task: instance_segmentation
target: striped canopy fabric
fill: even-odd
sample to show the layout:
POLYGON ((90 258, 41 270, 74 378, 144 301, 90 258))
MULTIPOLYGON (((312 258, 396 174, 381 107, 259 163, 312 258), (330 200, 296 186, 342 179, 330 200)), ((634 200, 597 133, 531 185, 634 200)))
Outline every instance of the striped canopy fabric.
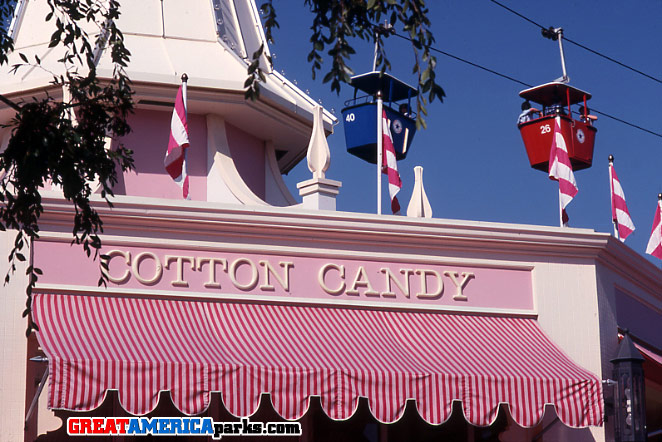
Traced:
POLYGON ((359 397, 367 397, 373 417, 388 424, 402 417, 407 399, 415 399, 419 415, 430 424, 440 424, 449 418, 454 400, 461 400, 467 422, 483 427, 495 421, 500 403, 506 403, 514 420, 523 427, 539 424, 545 404, 553 404, 561 421, 572 428, 603 424, 603 399, 600 379, 574 363, 550 341, 533 319, 310 306, 253 304, 234 302, 191 301, 82 295, 36 294, 33 303, 33 317, 39 328, 38 337, 50 365, 49 404, 50 408, 85 411, 99 407, 107 390, 118 390, 120 403, 130 413, 140 415, 155 409, 160 391, 169 391, 176 407, 187 416, 203 412, 210 402, 210 392, 220 392, 228 412, 243 417, 256 413, 261 393, 270 393, 275 410, 285 419, 299 419, 307 410, 310 396, 320 396, 323 409, 333 419, 348 419, 357 409, 359 397))

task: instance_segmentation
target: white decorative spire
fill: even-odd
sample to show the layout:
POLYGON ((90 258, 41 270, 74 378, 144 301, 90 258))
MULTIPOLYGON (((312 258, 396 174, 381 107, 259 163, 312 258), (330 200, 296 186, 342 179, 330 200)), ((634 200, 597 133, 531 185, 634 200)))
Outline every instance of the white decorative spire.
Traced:
POLYGON ((341 182, 328 179, 324 175, 330 164, 330 150, 325 136, 323 123, 323 108, 317 105, 313 111, 314 117, 312 134, 307 152, 307 159, 308 167, 313 175, 312 179, 298 183, 297 187, 302 198, 302 207, 306 209, 317 210, 336 210, 336 196, 338 195, 341 182))
POLYGON ((432 209, 424 189, 423 181, 422 177, 423 169, 421 166, 414 167, 415 181, 411 199, 407 209, 407 216, 412 217, 419 217, 432 218, 432 209))
POLYGON ((325 173, 330 164, 330 152, 324 132, 323 119, 323 108, 320 106, 315 106, 314 113, 314 120, 312 133, 307 152, 308 169, 313 173, 313 178, 325 178, 325 173))

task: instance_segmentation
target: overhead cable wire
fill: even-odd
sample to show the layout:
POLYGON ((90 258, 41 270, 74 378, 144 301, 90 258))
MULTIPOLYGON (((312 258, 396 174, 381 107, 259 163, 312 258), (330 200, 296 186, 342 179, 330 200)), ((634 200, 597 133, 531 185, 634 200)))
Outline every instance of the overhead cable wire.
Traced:
MULTIPOLYGON (((662 79, 653 76, 602 53, 586 46, 567 37, 564 32, 563 38, 564 40, 593 54, 603 58, 629 70, 645 77, 658 83, 662 84, 662 79)), ((497 5, 545 31, 547 28, 531 19, 495 0, 489 0, 493 3, 497 5)))
POLYGON ((564 40, 581 48, 585 50, 608 60, 625 68, 639 74, 656 82, 662 84, 662 79, 657 78, 650 75, 637 69, 627 65, 619 61, 585 46, 579 43, 574 41, 569 38, 564 34, 564 40))
POLYGON ((499 2, 495 0, 490 0, 490 1, 514 14, 534 25, 542 29, 546 29, 545 27, 529 18, 506 6, 499 2))
POLYGON ((662 138, 662 134, 647 129, 635 124, 609 114, 600 111, 594 108, 591 108, 591 112, 598 114, 611 119, 622 123, 650 134, 658 137, 662 138))
MULTIPOLYGON (((448 57, 477 68, 511 81, 527 87, 533 87, 533 85, 526 83, 515 78, 483 66, 449 53, 433 47, 429 47, 431 51, 439 53, 448 57)), ((411 42, 411 38, 397 33, 393 33, 392 35, 411 42)))
MULTIPOLYGON (((528 87, 534 87, 532 85, 507 75, 457 56, 430 46, 430 50, 482 70, 492 74, 519 84, 528 87)), ((620 118, 598 110, 594 108, 590 108, 592 112, 642 131, 658 137, 662 138, 662 134, 645 128, 620 118)), ((397 33, 391 34, 407 41, 411 41, 411 38, 397 33)))

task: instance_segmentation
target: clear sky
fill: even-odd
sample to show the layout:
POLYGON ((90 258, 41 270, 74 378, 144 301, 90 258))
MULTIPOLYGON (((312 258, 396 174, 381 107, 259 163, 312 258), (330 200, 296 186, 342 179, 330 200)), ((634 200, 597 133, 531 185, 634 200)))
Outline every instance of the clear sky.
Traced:
MULTIPOLYGON (((437 77, 448 97, 429 106, 428 129, 417 133, 407 158, 397 164, 404 183, 398 199, 405 210, 411 195, 416 164, 424 166, 424 185, 436 218, 558 226, 558 185, 544 173, 530 168, 516 122, 522 101, 518 95, 523 86, 438 54, 437 77)), ((562 76, 558 44, 542 37, 538 28, 488 0, 464 1, 428 1, 437 48, 530 84, 543 84, 562 76)), ((625 243, 643 255, 650 234, 658 193, 662 191, 662 139, 602 116, 598 118, 593 168, 574 173, 580 190, 568 207, 570 226, 612 233, 607 156, 615 155, 615 164, 636 229, 625 243)), ((502 0, 505 5, 545 26, 563 27, 566 37, 658 78, 662 78, 662 1, 647 0, 631 3, 612 1, 561 1, 557 3, 502 0)), ((564 45, 570 84, 594 95, 588 106, 662 134, 661 112, 662 85, 568 43, 564 45)), ((275 67, 296 83, 340 118, 344 101, 351 98, 352 90, 346 86, 339 97, 320 78, 313 80, 306 60, 311 16, 301 2, 275 2, 281 28, 275 31, 275 67)), ((376 213, 375 167, 346 153, 342 121, 328 139, 332 156, 327 177, 344 182, 337 201, 338 210, 376 213)), ((386 43, 386 51, 393 65, 393 74, 412 85, 417 80, 411 73, 413 58, 408 43, 392 36, 386 43)), ((372 69, 372 45, 356 41, 357 53, 350 64, 358 74, 372 69)), ((311 178, 304 161, 285 178, 295 196, 297 182, 311 178)), ((383 207, 388 214, 388 193, 384 186, 383 207)), ((659 267, 661 261, 645 255, 659 267)))

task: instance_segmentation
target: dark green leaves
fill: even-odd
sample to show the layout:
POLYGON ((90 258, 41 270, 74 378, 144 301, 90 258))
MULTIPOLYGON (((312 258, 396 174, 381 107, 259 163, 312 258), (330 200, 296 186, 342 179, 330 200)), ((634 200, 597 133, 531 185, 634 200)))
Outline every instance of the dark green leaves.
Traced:
POLYGON ((259 49, 253 53, 252 61, 247 70, 248 77, 244 83, 244 87, 246 88, 245 94, 245 98, 254 100, 259 97, 259 91, 258 82, 262 81, 262 82, 266 81, 263 73, 260 67, 260 60, 264 50, 264 44, 259 47, 259 49))
POLYGON ((280 27, 276 19, 276 12, 273 7, 272 0, 268 0, 260 6, 260 13, 262 13, 265 32, 265 36, 267 40, 270 44, 273 40, 272 35, 272 29, 280 27))
POLYGON ((51 35, 50 43, 49 44, 49 48, 55 47, 56 46, 60 43, 62 34, 63 34, 64 30, 64 29, 60 20, 58 19, 56 23, 57 27, 56 31, 51 35))

